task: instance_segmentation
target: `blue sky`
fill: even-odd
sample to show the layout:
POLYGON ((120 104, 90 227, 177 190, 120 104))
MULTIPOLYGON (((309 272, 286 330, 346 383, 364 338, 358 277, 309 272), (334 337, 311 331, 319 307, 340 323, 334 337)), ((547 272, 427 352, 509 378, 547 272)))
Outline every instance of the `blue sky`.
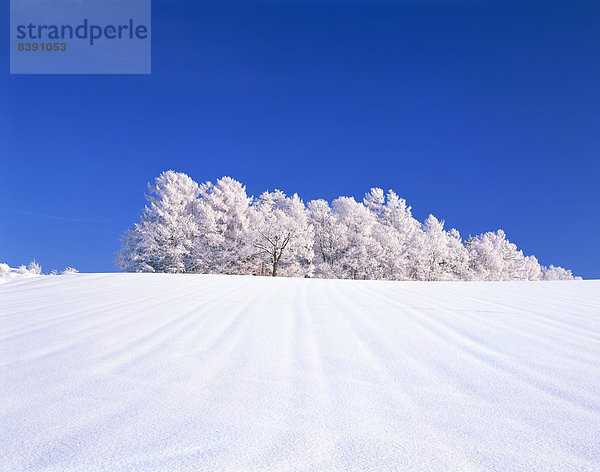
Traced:
MULTIPOLYGON (((526 254, 535 254, 542 264, 562 265, 587 278, 600 278, 599 160, 600 140, 600 3, 595 1, 533 2, 456 1, 394 2, 211 2, 153 1, 152 76, 9 76, 8 43, 0 51, 4 71, 0 76, 0 259, 14 266, 36 258, 46 270, 72 265, 85 272, 115 270, 112 261, 121 233, 135 221, 144 204, 145 184, 167 168, 185 172, 199 182, 229 175, 245 183, 251 195, 275 188, 298 193, 306 200, 350 195, 360 198, 372 186, 394 189, 410 203, 419 220, 432 213, 465 236, 502 228, 526 254)), ((8 2, 3 2, 0 34, 8 41, 8 2)))

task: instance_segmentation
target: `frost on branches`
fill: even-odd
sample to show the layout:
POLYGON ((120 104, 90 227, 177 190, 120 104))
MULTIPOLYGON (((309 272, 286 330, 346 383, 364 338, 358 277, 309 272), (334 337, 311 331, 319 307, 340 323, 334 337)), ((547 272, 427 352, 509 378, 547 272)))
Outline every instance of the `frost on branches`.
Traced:
POLYGON ((339 197, 330 204, 321 199, 304 203, 297 194, 290 196, 279 190, 267 191, 257 198, 247 195, 245 185, 229 177, 223 177, 215 183, 207 182, 199 185, 185 174, 166 170, 149 186, 148 203, 137 222, 124 235, 116 263, 121 270, 131 272, 200 273, 359 279, 402 280, 487 280, 491 281, 528 280, 570 280, 574 278, 571 272, 560 267, 543 267, 534 256, 527 256, 507 239, 504 231, 490 232, 463 240, 456 229, 444 229, 444 222, 431 215, 422 224, 412 216, 411 207, 392 190, 371 189, 360 203, 351 197, 339 197))
POLYGON ((193 253, 194 245, 199 235, 199 222, 196 209, 198 203, 199 189, 198 184, 185 174, 168 171, 162 173, 156 180, 154 186, 148 185, 149 193, 147 197, 148 203, 143 212, 138 223, 128 230, 123 240, 123 247, 117 257, 117 264, 122 270, 132 272, 159 272, 180 273, 193 272, 196 268, 193 253))

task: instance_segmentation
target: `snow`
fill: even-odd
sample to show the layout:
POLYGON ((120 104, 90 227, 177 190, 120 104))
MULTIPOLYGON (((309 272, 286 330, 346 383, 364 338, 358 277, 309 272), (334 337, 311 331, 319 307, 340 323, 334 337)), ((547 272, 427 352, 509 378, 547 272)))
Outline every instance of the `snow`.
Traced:
POLYGON ((66 277, 18 278, 0 286, 0 471, 223 470, 227 471, 286 470, 600 471, 600 281, 496 282, 390 282, 161 274, 73 274, 66 277))
POLYGON ((0 284, 2 284, 12 280, 20 278, 24 278, 39 277, 40 274, 33 272, 29 270, 24 266, 17 268, 12 268, 4 263, 0 263, 0 284))

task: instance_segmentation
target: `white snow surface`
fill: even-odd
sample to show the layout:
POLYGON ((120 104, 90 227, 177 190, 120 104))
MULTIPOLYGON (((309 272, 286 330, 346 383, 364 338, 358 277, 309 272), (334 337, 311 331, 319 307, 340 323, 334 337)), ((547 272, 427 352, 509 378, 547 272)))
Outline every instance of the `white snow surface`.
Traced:
POLYGON ((6 270, 0 270, 0 285, 16 279, 23 278, 40 277, 41 275, 30 272, 25 268, 20 269, 11 268, 4 264, 3 264, 6 268, 6 270))
POLYGON ((0 471, 44 470, 55 471, 185 471, 189 470, 250 471, 254 470, 297 471, 377 470, 426 471, 600 471, 600 281, 514 282, 387 282, 157 274, 78 274, 67 277, 20 278, 0 286, 0 471))

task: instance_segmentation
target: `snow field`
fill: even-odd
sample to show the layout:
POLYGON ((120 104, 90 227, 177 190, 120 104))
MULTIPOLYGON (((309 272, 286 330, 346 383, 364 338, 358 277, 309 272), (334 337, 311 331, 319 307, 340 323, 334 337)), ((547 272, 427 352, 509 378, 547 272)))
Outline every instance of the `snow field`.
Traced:
POLYGON ((600 281, 514 282, 397 282, 158 274, 76 274, 65 277, 39 277, 14 280, 0 286, 0 470, 98 471, 103 470, 286 470, 600 471, 600 281))

